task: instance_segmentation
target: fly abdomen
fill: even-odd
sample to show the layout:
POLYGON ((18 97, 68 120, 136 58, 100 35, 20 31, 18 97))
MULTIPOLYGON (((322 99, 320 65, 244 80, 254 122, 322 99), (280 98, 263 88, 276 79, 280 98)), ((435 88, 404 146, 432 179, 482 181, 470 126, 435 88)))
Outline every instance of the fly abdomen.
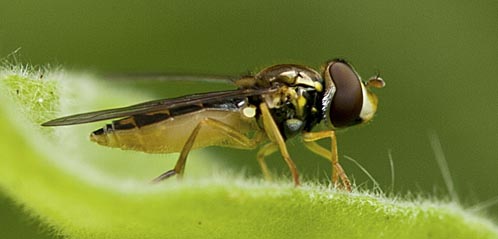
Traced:
POLYGON ((91 133, 90 137, 91 141, 93 141, 101 145, 113 147, 118 147, 114 145, 117 145, 116 139, 113 134, 115 130, 114 126, 114 122, 110 124, 106 124, 103 128, 98 129, 91 133))
POLYGON ((190 105, 192 106, 180 107, 150 114, 140 114, 125 118, 120 120, 116 120, 111 123, 106 125, 102 128, 95 131, 90 136, 91 140, 101 145, 112 147, 117 147, 125 149, 130 149, 143 150, 141 147, 149 142, 141 142, 143 132, 140 131, 141 128, 149 126, 171 119, 176 116, 186 115, 186 114, 201 110, 203 108, 198 105, 190 105))
MULTIPOLYGON (((93 132, 90 136, 91 140, 101 145, 129 150, 135 150, 150 153, 168 153, 181 151, 194 129, 201 121, 208 118, 221 122, 243 134, 258 129, 257 123, 254 118, 248 118, 241 113, 239 109, 225 106, 218 109, 203 109, 199 106, 193 107, 180 107, 171 109, 167 112, 157 112, 154 114, 147 114, 137 115, 115 121, 93 132)), ((218 128, 205 127, 199 133, 193 146, 193 149, 213 145, 222 145, 228 147, 240 148, 242 146, 236 141, 227 140, 225 134, 219 132, 218 128)))
POLYGON ((116 120, 111 123, 106 125, 102 128, 95 131, 90 136, 91 140, 101 145, 112 147, 118 147, 124 149, 130 149, 143 150, 141 147, 147 143, 143 142, 140 130, 141 128, 161 122, 166 120, 172 118, 170 111, 164 111, 151 114, 142 114, 129 117, 120 120, 116 120))

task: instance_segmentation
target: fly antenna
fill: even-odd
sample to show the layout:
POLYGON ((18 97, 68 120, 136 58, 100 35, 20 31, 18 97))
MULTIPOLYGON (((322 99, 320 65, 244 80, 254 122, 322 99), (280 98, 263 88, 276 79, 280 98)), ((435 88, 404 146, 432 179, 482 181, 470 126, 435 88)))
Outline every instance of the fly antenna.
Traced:
POLYGON ((382 88, 385 87, 385 83, 383 79, 381 78, 381 74, 379 70, 377 70, 377 73, 373 76, 368 79, 365 84, 368 87, 378 88, 382 88))

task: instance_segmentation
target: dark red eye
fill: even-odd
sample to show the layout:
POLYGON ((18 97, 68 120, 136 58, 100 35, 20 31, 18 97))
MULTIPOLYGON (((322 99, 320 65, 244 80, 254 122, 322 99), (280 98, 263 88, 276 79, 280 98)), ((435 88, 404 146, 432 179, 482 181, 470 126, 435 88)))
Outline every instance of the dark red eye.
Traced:
POLYGON ((336 91, 332 99, 329 114, 330 120, 334 127, 344 127, 359 123, 362 123, 358 120, 362 107, 363 101, 363 97, 361 84, 362 84, 358 76, 351 66, 350 66, 344 62, 336 61, 329 66, 328 73, 330 74, 331 78, 335 85, 336 91))

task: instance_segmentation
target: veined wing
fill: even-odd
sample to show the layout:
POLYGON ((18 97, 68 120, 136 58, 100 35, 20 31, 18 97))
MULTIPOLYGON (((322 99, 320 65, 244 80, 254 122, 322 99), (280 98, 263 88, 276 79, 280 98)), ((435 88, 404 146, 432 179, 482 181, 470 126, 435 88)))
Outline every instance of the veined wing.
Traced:
POLYGON ((42 126, 58 126, 80 124, 93 122, 110 119, 119 118, 136 115, 149 113, 179 107, 204 103, 215 102, 237 98, 243 98, 256 95, 260 95, 276 91, 276 88, 266 88, 264 89, 241 89, 237 90, 213 92, 189 95, 176 98, 156 100, 142 103, 125 107, 77 114, 51 120, 42 124, 42 126))

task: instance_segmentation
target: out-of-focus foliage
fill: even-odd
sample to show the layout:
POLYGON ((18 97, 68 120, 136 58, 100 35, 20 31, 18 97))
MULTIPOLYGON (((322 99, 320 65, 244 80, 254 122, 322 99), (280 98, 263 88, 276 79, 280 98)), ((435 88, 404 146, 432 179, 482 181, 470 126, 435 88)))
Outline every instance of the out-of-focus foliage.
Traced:
MULTIPOLYGON (((498 36, 497 21, 498 1, 432 1, 401 2, 383 1, 316 1, 310 2, 288 1, 215 1, 199 2, 177 1, 91 1, 0 1, 0 57, 4 57, 20 47, 17 59, 35 64, 63 64, 64 67, 105 72, 155 72, 227 74, 243 74, 275 63, 298 63, 316 66, 331 58, 342 57, 350 60, 364 78, 380 72, 388 87, 378 91, 380 106, 378 115, 370 125, 340 133, 338 137, 340 154, 351 156, 361 163, 386 190, 390 190, 391 178, 388 151, 392 151, 395 172, 394 191, 404 193, 411 191, 442 196, 447 195, 427 132, 434 132, 439 136, 458 194, 463 202, 472 205, 497 196, 498 141, 497 88, 498 36)), ((291 152, 305 177, 323 179, 329 172, 329 163, 321 159, 309 160, 310 156, 298 142, 289 142, 295 146, 291 152)), ((251 175, 260 175, 252 152, 226 150, 221 154, 237 171, 244 167, 251 175)), ((164 91, 158 86, 148 87, 141 84, 136 86, 162 97, 214 89, 203 84, 180 87, 163 86, 164 91)), ((353 163, 342 158, 343 165, 359 184, 369 180, 353 163)), ((279 156, 270 157, 270 166, 277 172, 286 173, 286 169, 279 156)), ((496 205, 484 209, 497 219, 498 209, 496 205)), ((107 104, 102 100, 102 107, 119 106, 107 104)))

